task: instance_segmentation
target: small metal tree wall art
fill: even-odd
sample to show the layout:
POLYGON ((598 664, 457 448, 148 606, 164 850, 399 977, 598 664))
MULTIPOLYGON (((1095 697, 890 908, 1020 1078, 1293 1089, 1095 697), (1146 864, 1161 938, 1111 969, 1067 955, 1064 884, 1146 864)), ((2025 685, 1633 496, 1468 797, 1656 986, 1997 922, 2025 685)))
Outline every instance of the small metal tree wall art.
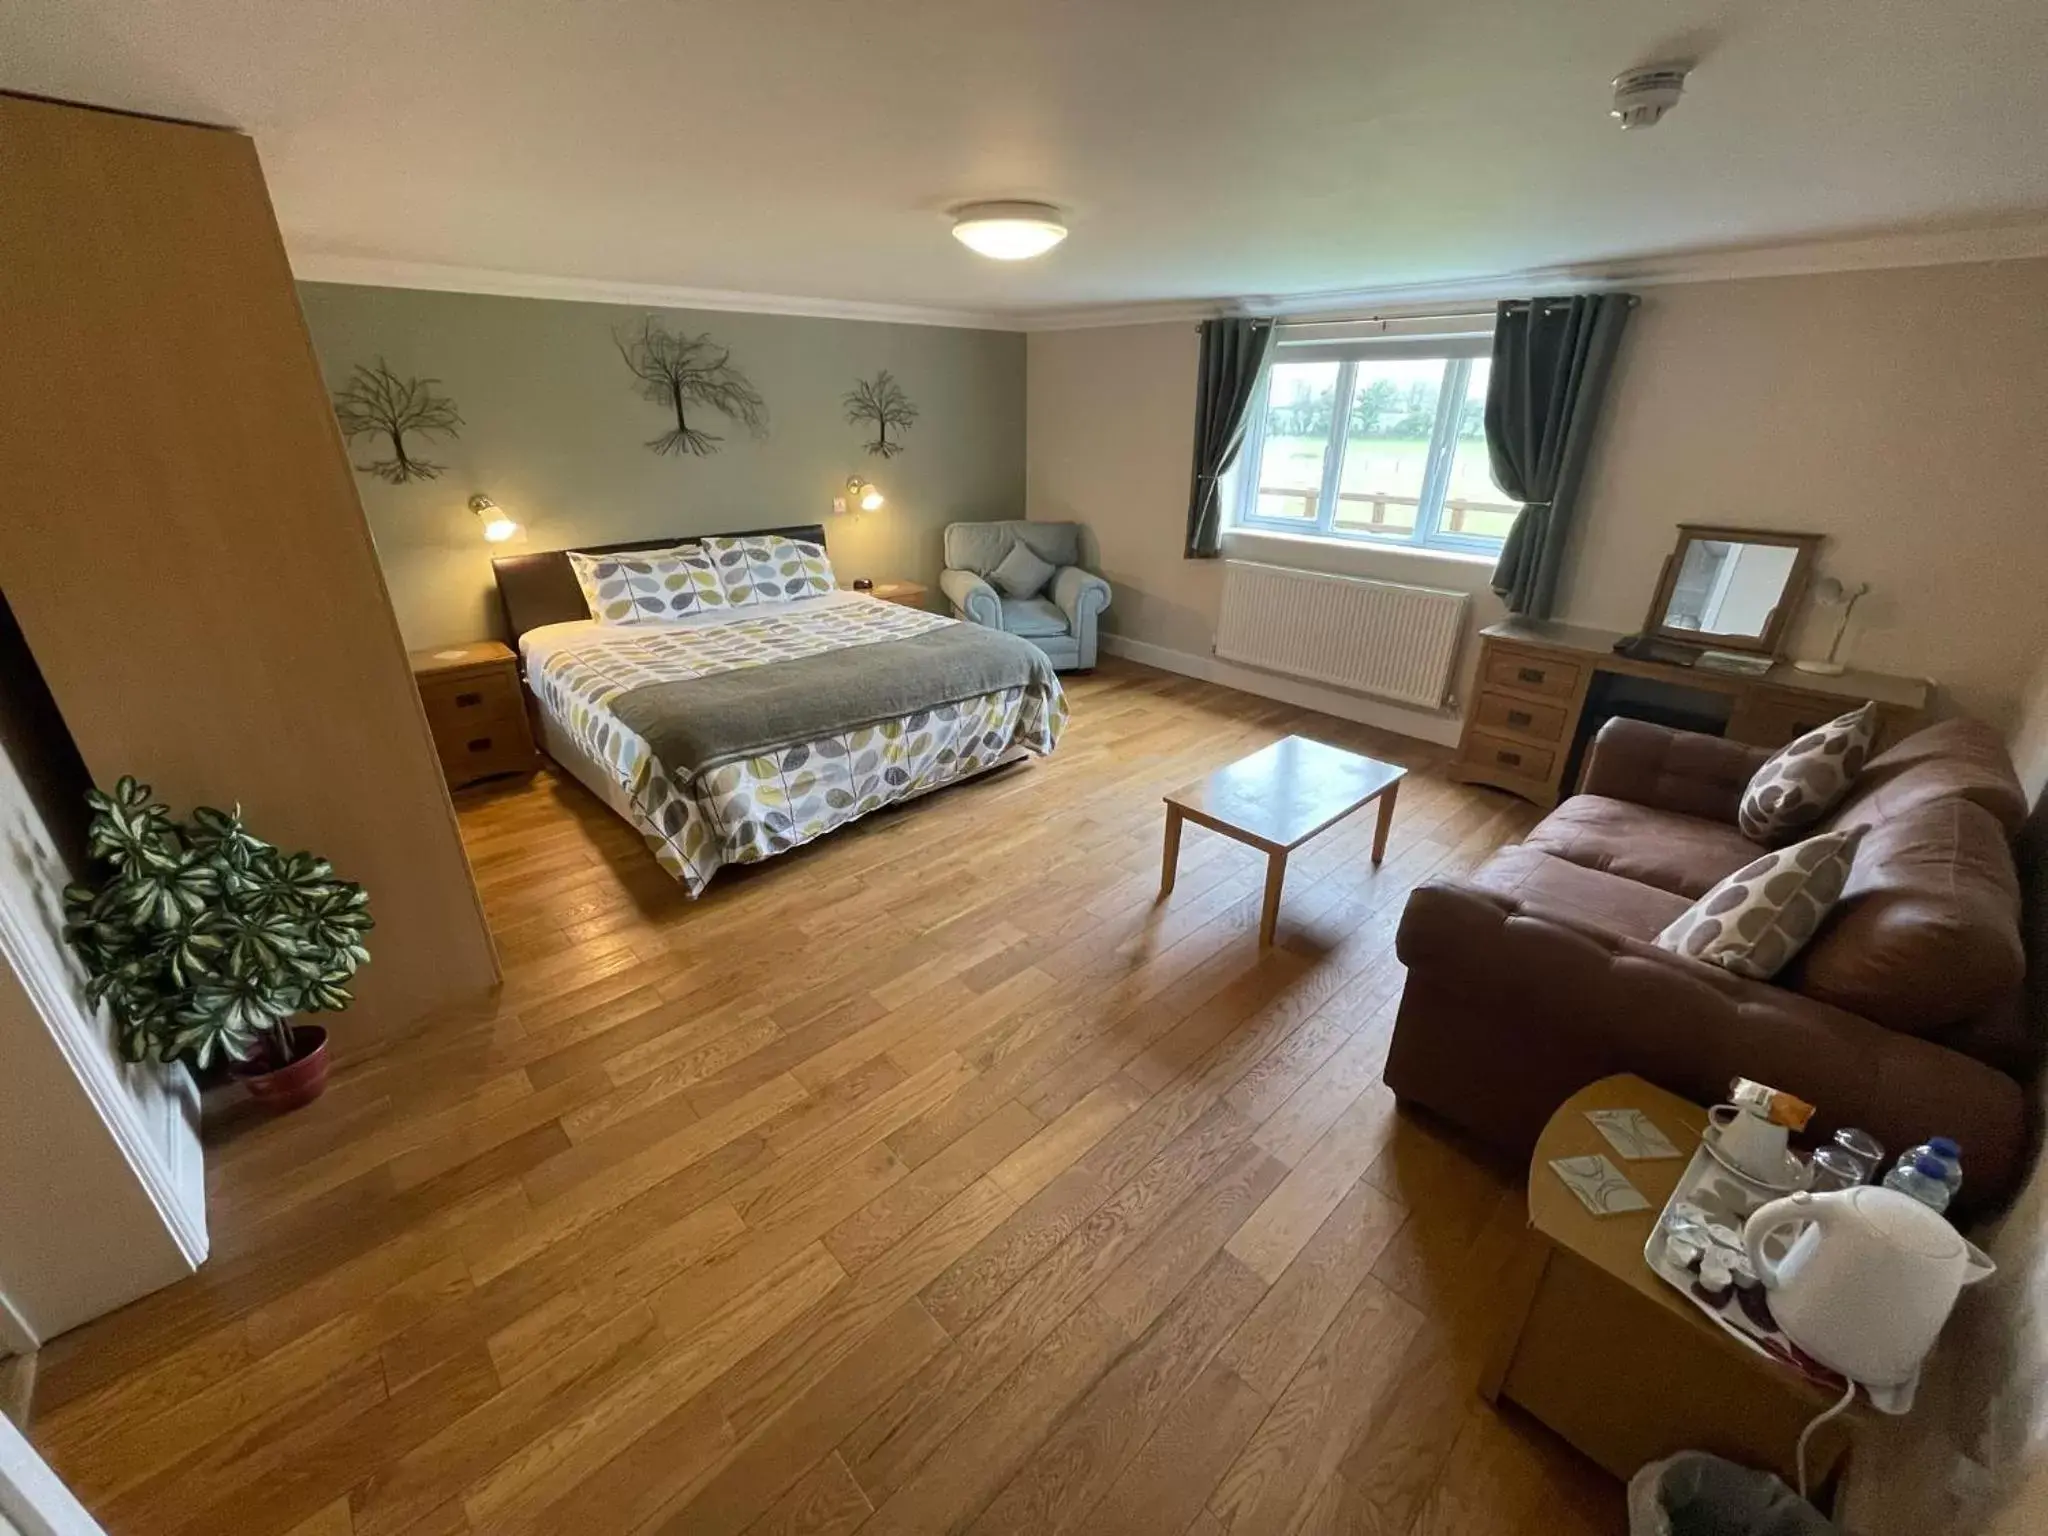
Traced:
POLYGON ((889 427, 905 430, 918 418, 918 411, 888 370, 881 370, 870 380, 861 380, 844 398, 848 422, 857 425, 871 421, 876 429, 876 438, 865 445, 868 453, 888 459, 903 451, 904 443, 888 439, 889 427))
POLYGON ((353 466, 394 485, 436 478, 446 468, 409 453, 405 436, 409 431, 419 437, 442 436, 457 440, 463 420, 451 398, 435 393, 438 378, 399 378, 380 356, 374 368, 357 364, 348 383, 333 397, 336 416, 344 437, 352 443, 359 437, 383 435, 389 442, 392 456, 353 466))
POLYGON ((689 335, 670 331, 650 315, 633 332, 614 335, 615 344, 637 381, 639 395, 674 412, 675 428, 644 444, 655 454, 705 456, 717 452, 723 437, 690 425, 689 412, 714 412, 742 426, 758 439, 767 432, 767 406, 741 370, 731 365, 729 349, 715 342, 709 334, 689 335))

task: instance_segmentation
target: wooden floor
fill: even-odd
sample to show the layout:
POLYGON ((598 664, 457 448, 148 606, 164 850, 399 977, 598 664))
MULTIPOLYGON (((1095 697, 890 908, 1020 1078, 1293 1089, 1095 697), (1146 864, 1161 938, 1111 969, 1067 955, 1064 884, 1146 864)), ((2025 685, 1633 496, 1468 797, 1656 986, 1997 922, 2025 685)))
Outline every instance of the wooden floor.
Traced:
POLYGON ((1117 663, 1071 683, 1073 726, 1058 754, 851 827, 792 857, 721 875, 703 901, 687 902, 623 825, 563 778, 463 795, 462 825, 507 969, 502 999, 382 1043, 340 1024, 336 1078, 323 1101, 275 1122, 231 1110, 210 1131, 214 1258, 200 1274, 44 1351, 32 1439, 113 1533, 905 1532, 1620 1531, 1621 1490, 1537 1426, 1474 1397, 1496 1277, 1521 1235, 1521 1191, 1431 1127, 1398 1114, 1378 1077, 1402 976, 1391 943, 1407 890, 1521 834, 1534 813, 1504 795, 1449 784, 1418 744, 1166 674, 1117 663), (1383 868, 1369 865, 1372 814, 1344 822, 1293 858, 1276 949, 1256 947, 1262 857, 1191 826, 1174 895, 1156 903, 1162 793, 1295 729, 1412 764, 1383 868))

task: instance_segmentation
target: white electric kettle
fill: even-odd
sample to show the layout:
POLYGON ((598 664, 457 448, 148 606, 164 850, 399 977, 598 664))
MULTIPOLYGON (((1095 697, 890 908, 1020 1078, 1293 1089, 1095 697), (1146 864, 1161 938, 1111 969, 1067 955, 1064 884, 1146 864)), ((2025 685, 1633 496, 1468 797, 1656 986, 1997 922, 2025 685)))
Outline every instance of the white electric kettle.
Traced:
POLYGON ((1767 1290, 1771 1313, 1785 1336, 1814 1359, 1869 1387, 1892 1387, 1910 1383, 1950 1313, 1962 1287, 1991 1275, 1996 1266, 1979 1250, 1964 1240, 1941 1214, 1909 1196, 1887 1188, 1867 1186, 1816 1195, 1802 1192, 1764 1204, 1745 1223, 1744 1240, 1751 1264, 1767 1290), (1781 1259, 1774 1262, 1765 1253, 1765 1240, 1779 1227, 1805 1224, 1781 1259))

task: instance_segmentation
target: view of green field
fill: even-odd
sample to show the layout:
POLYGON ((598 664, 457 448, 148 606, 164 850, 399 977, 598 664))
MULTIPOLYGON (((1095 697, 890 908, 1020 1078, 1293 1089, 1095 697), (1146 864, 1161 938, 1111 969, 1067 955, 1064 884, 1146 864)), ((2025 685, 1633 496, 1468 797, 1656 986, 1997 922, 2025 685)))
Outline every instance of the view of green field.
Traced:
MULTIPOLYGON (((1344 440, 1338 507, 1332 521, 1336 529, 1401 536, 1412 533, 1430 451, 1429 426, 1435 418, 1445 365, 1437 361, 1405 361, 1357 367, 1344 440)), ((1259 475, 1259 516, 1314 527, 1338 379, 1334 363, 1277 366, 1271 380, 1259 475)), ((1492 479, 1481 421, 1489 367, 1483 359, 1472 367, 1444 494, 1443 531, 1497 538, 1505 537, 1518 511, 1492 479)))

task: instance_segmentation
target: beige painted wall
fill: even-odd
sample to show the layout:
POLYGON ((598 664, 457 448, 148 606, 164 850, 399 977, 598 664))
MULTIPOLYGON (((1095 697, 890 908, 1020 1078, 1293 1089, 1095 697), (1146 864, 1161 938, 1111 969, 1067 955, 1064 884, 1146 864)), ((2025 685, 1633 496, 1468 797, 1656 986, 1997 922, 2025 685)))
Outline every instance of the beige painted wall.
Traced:
MULTIPOLYGON (((1113 604, 1103 621, 1106 632, 1134 643, 1128 654, 1173 666, 1151 647, 1178 654, 1221 682, 1260 690, 1277 689, 1297 701, 1436 740, 1456 740, 1456 715, 1425 712, 1288 682, 1210 660, 1223 574, 1221 561, 1182 559, 1192 448, 1197 332, 1192 323, 1031 334, 1029 340, 1027 505, 1032 519, 1081 521, 1089 526, 1099 569, 1113 585, 1113 604)), ((1229 532, 1225 548, 1230 557, 1317 568, 1468 592, 1473 596, 1471 629, 1497 621, 1505 612, 1488 588, 1491 562, 1229 532)), ((1459 695, 1467 693, 1478 647, 1466 645, 1459 695)))
MULTIPOLYGON (((2034 403, 2048 398, 2048 260, 1647 288, 1626 341, 1588 478, 1559 617, 1626 630, 1639 625, 1677 522, 1691 520, 1826 532, 1822 569, 1874 589, 1858 608, 1842 654, 1863 667, 1936 676, 1951 704, 2010 727, 2035 658, 2048 652, 2048 532, 2036 502, 2048 465, 2034 403)), ((1112 633, 1207 659, 1221 582, 1214 565, 1181 559, 1191 444, 1196 336, 1190 324, 1033 334, 1029 346, 1028 498, 1032 517, 1077 517, 1092 524, 1117 599, 1104 624, 1112 633)), ((1343 568, 1426 584, 1485 590, 1483 566, 1368 552, 1343 568)), ((1823 648, 1824 624, 1809 622, 1798 648, 1823 648)), ((1499 616, 1490 595, 1475 603, 1474 627, 1499 616)), ((1301 563, 1331 562, 1319 546, 1296 546, 1301 563)), ((1253 557, 1275 559, 1273 541, 1259 540, 1253 557)))
MULTIPOLYGON (((404 635, 413 648, 482 637, 500 630, 489 554, 466 500, 479 491, 501 503, 526 530, 511 552, 662 535, 823 521, 840 579, 915 577, 935 587, 944 524, 1019 516, 1023 498, 1024 339, 1011 333, 733 313, 664 312, 672 326, 715 336, 767 401, 770 433, 759 441, 717 417, 703 423, 726 438, 719 451, 703 458, 657 456, 642 445, 668 426, 661 410, 640 398, 613 341, 613 329, 637 322, 647 311, 625 306, 304 283, 300 297, 330 389, 381 355, 396 372, 434 377, 465 418, 459 439, 417 444, 445 473, 397 487, 360 472, 355 477, 404 635), (841 399, 857 380, 889 368, 921 412, 898 456, 885 460, 864 453, 867 430, 847 423, 841 399), (855 470, 871 475, 889 499, 885 510, 850 521, 829 518, 829 502, 855 470)), ((369 460, 365 439, 350 459, 369 460)))

